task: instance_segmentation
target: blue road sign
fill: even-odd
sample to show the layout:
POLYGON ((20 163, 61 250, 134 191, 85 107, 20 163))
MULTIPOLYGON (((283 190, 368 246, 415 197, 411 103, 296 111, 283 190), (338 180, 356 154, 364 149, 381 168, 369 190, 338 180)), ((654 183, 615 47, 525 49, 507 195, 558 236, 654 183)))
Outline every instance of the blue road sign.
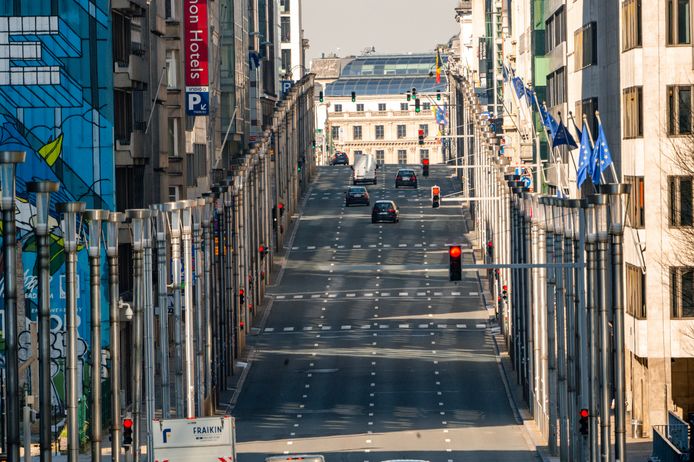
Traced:
POLYGON ((189 116, 205 116, 209 115, 209 91, 190 91, 186 90, 186 114, 189 116))
POLYGON ((281 83, 281 90, 283 95, 284 95, 290 90, 294 83, 294 81, 290 80, 282 80, 281 83))

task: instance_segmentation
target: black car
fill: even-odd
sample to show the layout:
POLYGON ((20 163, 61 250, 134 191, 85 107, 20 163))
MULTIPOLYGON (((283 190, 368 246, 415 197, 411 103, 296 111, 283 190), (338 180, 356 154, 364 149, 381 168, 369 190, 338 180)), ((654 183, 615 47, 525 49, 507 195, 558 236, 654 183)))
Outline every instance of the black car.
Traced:
POLYGON ((331 161, 331 165, 349 165, 349 159, 346 153, 338 153, 333 156, 333 157, 331 161))
POLYGON ((417 178, 414 170, 410 169, 399 169, 396 176, 395 183, 395 187, 397 188, 401 186, 411 186, 416 189, 418 186, 417 178))
POLYGON ((365 187, 361 186, 353 186, 349 187, 345 195, 345 205, 348 206, 355 204, 370 205, 370 201, 368 192, 365 187))
POLYGON ((372 211, 372 223, 380 222, 385 221, 389 221, 395 223, 399 223, 399 210, 395 202, 390 200, 380 200, 375 202, 372 211))

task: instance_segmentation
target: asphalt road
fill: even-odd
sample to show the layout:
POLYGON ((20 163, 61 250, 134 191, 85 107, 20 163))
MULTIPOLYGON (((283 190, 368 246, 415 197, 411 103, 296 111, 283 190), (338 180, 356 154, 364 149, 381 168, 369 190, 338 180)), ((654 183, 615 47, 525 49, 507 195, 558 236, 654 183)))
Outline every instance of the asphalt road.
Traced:
POLYGON ((465 273, 461 283, 448 282, 447 243, 458 242, 465 244, 460 206, 452 202, 433 210, 430 201, 430 186, 437 182, 444 195, 454 192, 450 169, 432 165, 430 178, 419 177, 419 189, 394 189, 395 165, 379 169, 377 186, 367 186, 372 201, 383 198, 396 200, 401 211, 400 224, 371 224, 369 207, 344 207, 344 193, 351 179, 349 166, 322 167, 308 197, 293 240, 288 244, 286 264, 276 286, 270 287, 271 307, 256 336, 251 338, 251 365, 232 413, 237 419, 237 447, 240 462, 262 461, 269 454, 323 453, 327 461, 372 462, 395 458, 421 459, 436 462, 459 461, 537 461, 537 455, 530 448, 510 406, 486 324, 488 317, 475 273, 465 273))

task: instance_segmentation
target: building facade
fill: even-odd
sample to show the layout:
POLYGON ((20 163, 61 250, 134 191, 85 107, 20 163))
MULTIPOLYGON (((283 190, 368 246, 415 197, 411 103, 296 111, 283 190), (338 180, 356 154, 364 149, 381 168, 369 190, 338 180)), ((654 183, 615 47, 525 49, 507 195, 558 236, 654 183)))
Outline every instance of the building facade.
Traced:
MULTIPOLYGON (((363 153, 373 155, 379 164, 420 164, 426 157, 432 163, 443 163, 450 155, 446 149, 449 144, 440 137, 448 133, 448 89, 446 76, 442 76, 438 85, 434 75, 436 58, 434 54, 422 55, 383 56, 371 55, 354 58, 341 69, 339 77, 335 79, 317 77, 317 81, 326 82, 323 89, 324 103, 318 103, 318 113, 317 128, 323 127, 326 147, 323 163, 328 163, 330 155, 337 151, 345 151, 353 162, 355 156, 363 153), (406 96, 415 88, 420 104, 419 113, 415 107, 415 98, 406 96), (420 145, 420 130, 423 138, 420 145)), ((340 68, 339 61, 331 58, 336 63, 326 68, 333 73, 340 68)), ((316 60, 313 64, 321 68, 321 60, 316 60)))
POLYGON ((307 73, 304 50, 306 46, 302 25, 302 13, 301 15, 302 4, 302 0, 280 0, 280 28, 281 38, 280 74, 287 80, 297 81, 307 73))
MULTIPOLYGON (((631 185, 625 237, 626 375, 627 418, 645 427, 667 424, 667 412, 673 411, 685 418, 694 411, 694 269, 694 255, 687 250, 692 247, 693 194, 692 105, 692 72, 691 5, 688 0, 602 2, 598 0, 561 0, 482 2, 485 13, 477 13, 475 1, 461 1, 456 13, 461 23, 461 57, 480 40, 478 24, 488 21, 489 8, 500 7, 503 32, 503 62, 536 91, 539 100, 557 120, 561 119, 575 137, 573 121, 581 128, 584 119, 595 140, 599 123, 603 125, 615 168, 604 172, 607 182, 617 180, 631 185)), ((543 174, 536 191, 562 191, 573 197, 584 197, 594 192, 588 181, 581 189, 576 186, 577 151, 563 146, 552 150, 542 148, 543 174)), ((512 87, 505 85, 503 98, 514 121, 520 120, 512 87)), ((479 88, 478 93, 490 93, 483 79, 476 80, 473 65, 466 72, 479 88)), ((534 136, 545 146, 546 138, 536 118, 534 136)), ((522 139, 506 138, 517 149, 522 149, 522 139)))

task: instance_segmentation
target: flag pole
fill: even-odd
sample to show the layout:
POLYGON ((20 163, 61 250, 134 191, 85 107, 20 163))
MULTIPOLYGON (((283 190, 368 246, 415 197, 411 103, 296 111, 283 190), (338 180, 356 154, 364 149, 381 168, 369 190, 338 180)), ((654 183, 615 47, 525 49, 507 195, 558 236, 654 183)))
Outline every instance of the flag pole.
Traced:
MULTIPOLYGON (((594 142, 591 130, 589 125, 587 122, 587 117, 584 113, 582 116, 583 121, 583 125, 587 131, 592 151, 594 148, 594 142)), ((597 188, 595 184, 593 182, 591 177, 591 183, 593 186, 594 192, 598 193, 597 192, 597 188)), ((605 182, 604 173, 602 172, 600 173, 601 177, 601 181, 605 182)), ((599 163, 596 168, 600 168, 599 163)))
MULTIPOLYGON (((614 161, 613 160, 610 164, 610 169, 613 176, 614 180, 616 183, 620 183, 620 180, 617 174, 616 169, 614 165, 614 161)), ((598 121, 599 125, 602 125, 602 120, 601 122, 600 114, 598 110, 596 110, 595 113, 596 118, 598 121)), ((603 178, 603 183, 605 180, 603 176, 603 178)))
MULTIPOLYGON (((548 138, 550 147, 550 151, 552 154, 552 159, 555 164, 555 168, 559 169, 557 168, 559 163, 557 159, 557 155, 555 153, 553 144, 553 140, 552 138, 548 136, 547 130, 545 126, 543 120, 543 127, 545 127, 545 133, 548 138)), ((545 102, 543 102, 543 105, 545 112, 549 113, 545 102)), ((567 184, 566 186, 568 190, 568 178, 567 180, 567 184)), ((560 182, 561 184, 562 183, 562 179, 560 176, 560 182)), ((542 114, 542 111, 540 111, 540 114, 542 114)), ((562 185, 560 184, 560 188, 562 185)), ((563 195, 563 190, 562 193, 563 195)))

